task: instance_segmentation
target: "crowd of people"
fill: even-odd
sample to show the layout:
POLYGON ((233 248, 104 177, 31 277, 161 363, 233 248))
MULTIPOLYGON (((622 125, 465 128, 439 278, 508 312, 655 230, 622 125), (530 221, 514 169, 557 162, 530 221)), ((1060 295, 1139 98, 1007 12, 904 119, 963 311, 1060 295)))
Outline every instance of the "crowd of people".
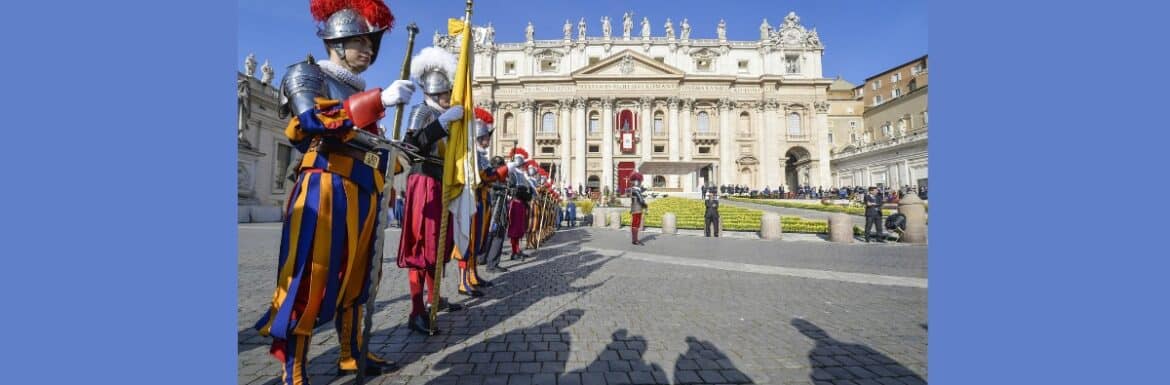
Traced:
MULTIPOLYGON (((774 199, 846 199, 859 202, 867 192, 867 188, 863 186, 853 186, 839 187, 833 186, 828 188, 803 185, 791 191, 786 191, 783 185, 773 189, 769 185, 761 189, 740 185, 722 185, 717 187, 719 194, 725 197, 729 196, 774 199)), ((880 195, 888 202, 896 202, 910 192, 914 192, 922 199, 927 199, 927 187, 911 186, 907 185, 897 189, 881 186, 875 187, 880 195)))

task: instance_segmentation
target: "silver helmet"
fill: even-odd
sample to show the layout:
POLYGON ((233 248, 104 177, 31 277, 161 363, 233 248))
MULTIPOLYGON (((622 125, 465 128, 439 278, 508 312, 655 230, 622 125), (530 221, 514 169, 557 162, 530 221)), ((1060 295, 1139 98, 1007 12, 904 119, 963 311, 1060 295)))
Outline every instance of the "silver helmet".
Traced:
POLYGON ((446 74, 440 69, 432 69, 427 71, 426 71, 420 76, 419 81, 420 84, 424 93, 430 95, 440 94, 451 91, 453 87, 447 74, 446 74))
POLYGON ((378 55, 381 39, 387 28, 373 26, 360 14, 352 8, 345 8, 330 15, 317 32, 317 36, 323 40, 329 48, 344 58, 344 51, 343 42, 347 39, 362 36, 368 36, 372 45, 371 64, 375 62, 378 55))

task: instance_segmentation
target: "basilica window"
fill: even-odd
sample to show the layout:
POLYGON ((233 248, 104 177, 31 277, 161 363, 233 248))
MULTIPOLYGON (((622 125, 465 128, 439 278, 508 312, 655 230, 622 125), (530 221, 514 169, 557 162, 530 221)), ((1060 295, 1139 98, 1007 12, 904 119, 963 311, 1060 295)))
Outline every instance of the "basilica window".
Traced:
POLYGON ((696 67, 697 71, 712 71, 712 63, 710 59, 696 59, 696 67))
POLYGON ((660 176, 655 176, 653 179, 653 187, 660 188, 665 187, 666 185, 666 179, 664 176, 658 175, 660 176))
POLYGON ((502 129, 502 133, 506 135, 507 134, 512 131, 514 122, 514 116, 510 113, 505 113, 504 120, 502 129))
POLYGON ((748 61, 746 60, 739 60, 737 64, 738 69, 740 73, 747 73, 748 71, 748 61))
POLYGON ((697 132, 705 133, 710 131, 710 121, 709 114, 705 111, 699 112, 697 117, 698 123, 697 128, 697 132))
POLYGON ((793 112, 788 115, 788 135, 794 136, 798 136, 802 134, 801 121, 801 116, 797 113, 793 112))
POLYGON ((701 146, 698 148, 698 152, 701 154, 710 154, 711 152, 711 148, 708 146, 701 146))
POLYGON ((797 74, 801 72, 800 67, 800 56, 796 55, 787 55, 785 58, 785 69, 787 74, 797 74))
POLYGON ((594 136, 600 134, 600 127, 599 114, 596 112, 592 112, 590 115, 588 128, 589 132, 588 132, 590 136, 594 136))
POLYGON ((658 136, 665 135, 664 121, 664 117, 663 112, 659 111, 654 114, 653 131, 653 135, 658 136))
POLYGON ((752 135, 751 128, 750 116, 747 112, 743 112, 739 115, 737 123, 739 135, 742 137, 747 137, 752 135))
POLYGON ((551 112, 545 112, 542 116, 541 132, 548 133, 552 133, 556 132, 555 114, 551 112))
POLYGON ((540 72, 557 72, 557 59, 544 59, 540 61, 540 72))
POLYGON ((589 145, 588 148, 588 152, 591 153, 596 153, 600 152, 599 147, 599 145, 589 145))
POLYGON ((514 61, 506 61, 504 67, 504 73, 507 75, 515 75, 516 73, 516 66, 514 61))
POLYGON ((541 149, 542 154, 553 154, 555 151, 554 147, 548 146, 542 147, 542 151, 541 149))
POLYGON ((890 122, 889 123, 888 121, 883 124, 882 129, 883 134, 887 137, 891 137, 892 135, 892 130, 890 122))
POLYGON ((665 151, 665 146, 661 145, 655 145, 653 149, 655 153, 664 153, 665 151))

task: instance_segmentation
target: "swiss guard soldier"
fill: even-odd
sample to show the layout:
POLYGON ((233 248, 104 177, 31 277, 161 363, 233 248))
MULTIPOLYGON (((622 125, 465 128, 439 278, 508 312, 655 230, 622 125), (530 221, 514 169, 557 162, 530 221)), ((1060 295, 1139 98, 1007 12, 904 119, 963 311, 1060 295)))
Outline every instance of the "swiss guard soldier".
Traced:
POLYGON ((527 152, 520 148, 514 148, 509 156, 514 159, 509 165, 509 186, 514 190, 513 199, 510 203, 509 216, 508 235, 512 249, 511 260, 529 257, 520 250, 519 241, 527 231, 528 222, 529 204, 534 194, 534 183, 527 175, 530 161, 525 161, 528 156, 527 152))
MULTIPOLYGON (((437 252, 441 238, 449 251, 453 246, 453 226, 449 226, 447 234, 439 234, 441 215, 447 211, 442 205, 441 193, 443 165, 441 160, 445 147, 450 123, 461 119, 464 112, 462 106, 450 104, 454 73, 457 62, 455 56, 440 48, 426 47, 411 60, 411 77, 418 83, 425 95, 423 102, 413 106, 404 142, 417 147, 426 159, 412 165, 408 176, 403 223, 397 261, 398 267, 409 269, 411 309, 407 325, 413 330, 428 336, 430 328, 427 309, 433 297, 440 294, 433 292, 437 252), (425 306, 422 292, 426 290, 428 297, 425 306)), ((454 311, 463 308, 456 304, 450 304, 440 298, 440 310, 454 311)))
MULTIPOLYGON (((312 16, 319 24, 317 36, 323 40, 329 59, 318 61, 312 57, 288 67, 280 86, 279 116, 291 118, 285 132, 291 143, 303 154, 283 218, 275 291, 268 310, 255 325, 260 335, 273 337, 270 353, 283 363, 281 384, 307 384, 308 353, 315 327, 334 320, 340 346, 338 368, 341 374, 358 370, 362 306, 367 300, 374 247, 374 236, 388 160, 388 152, 363 147, 364 141, 352 140, 359 135, 379 135, 377 124, 388 106, 401 105, 410 99, 414 87, 407 81, 394 81, 386 89, 368 88, 361 74, 377 60, 382 35, 393 26, 395 18, 386 4, 379 0, 326 1, 314 0, 309 3, 312 16)), ((394 363, 369 355, 364 358, 369 376, 394 368, 394 363)))
POLYGON ((649 208, 644 199, 641 186, 643 180, 643 176, 639 172, 635 172, 630 175, 629 179, 631 186, 629 189, 631 200, 631 224, 632 244, 637 245, 645 245, 639 240, 638 233, 642 223, 643 212, 649 208))
POLYGON ((484 295, 476 287, 490 287, 491 283, 480 278, 476 269, 477 257, 487 246, 488 232, 491 221, 490 212, 490 196, 493 184, 507 176, 507 167, 493 168, 488 157, 493 129, 493 116, 486 110, 477 107, 474 112, 476 132, 476 145, 477 167, 480 173, 481 184, 475 187, 475 195, 477 210, 472 219, 472 233, 469 249, 466 253, 461 253, 466 260, 459 261, 460 271, 460 285, 458 290, 460 294, 478 297, 484 295))

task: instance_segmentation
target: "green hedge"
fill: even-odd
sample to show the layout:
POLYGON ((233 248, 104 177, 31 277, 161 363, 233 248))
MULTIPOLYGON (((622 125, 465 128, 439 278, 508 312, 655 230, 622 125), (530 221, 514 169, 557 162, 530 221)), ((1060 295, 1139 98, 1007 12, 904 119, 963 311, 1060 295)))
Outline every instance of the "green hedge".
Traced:
MULTIPOLYGON (((803 209, 807 209, 825 212, 835 212, 844 213, 861 216, 865 216, 864 207, 856 206, 842 206, 834 204, 827 205, 819 203, 814 203, 792 202, 780 200, 768 199, 755 199, 735 197, 724 198, 733 201, 768 205, 778 207, 803 209)), ((883 216, 888 216, 893 214, 897 210, 883 209, 883 216)))
MULTIPOLYGON (((649 209, 643 216, 645 227, 662 227, 662 214, 672 211, 676 217, 677 228, 684 229, 700 230, 704 229, 704 219, 705 207, 702 201, 693 199, 677 198, 662 198, 649 203, 649 209)), ((733 231, 759 231, 763 211, 727 205, 720 205, 719 211, 724 230, 733 231)), ((829 230, 827 221, 806 219, 795 216, 781 216, 781 224, 784 232, 797 233, 827 234, 829 230)), ((629 226, 631 222, 631 214, 626 211, 621 214, 623 226, 629 226)), ((854 233, 859 235, 862 230, 854 225, 854 233)))

